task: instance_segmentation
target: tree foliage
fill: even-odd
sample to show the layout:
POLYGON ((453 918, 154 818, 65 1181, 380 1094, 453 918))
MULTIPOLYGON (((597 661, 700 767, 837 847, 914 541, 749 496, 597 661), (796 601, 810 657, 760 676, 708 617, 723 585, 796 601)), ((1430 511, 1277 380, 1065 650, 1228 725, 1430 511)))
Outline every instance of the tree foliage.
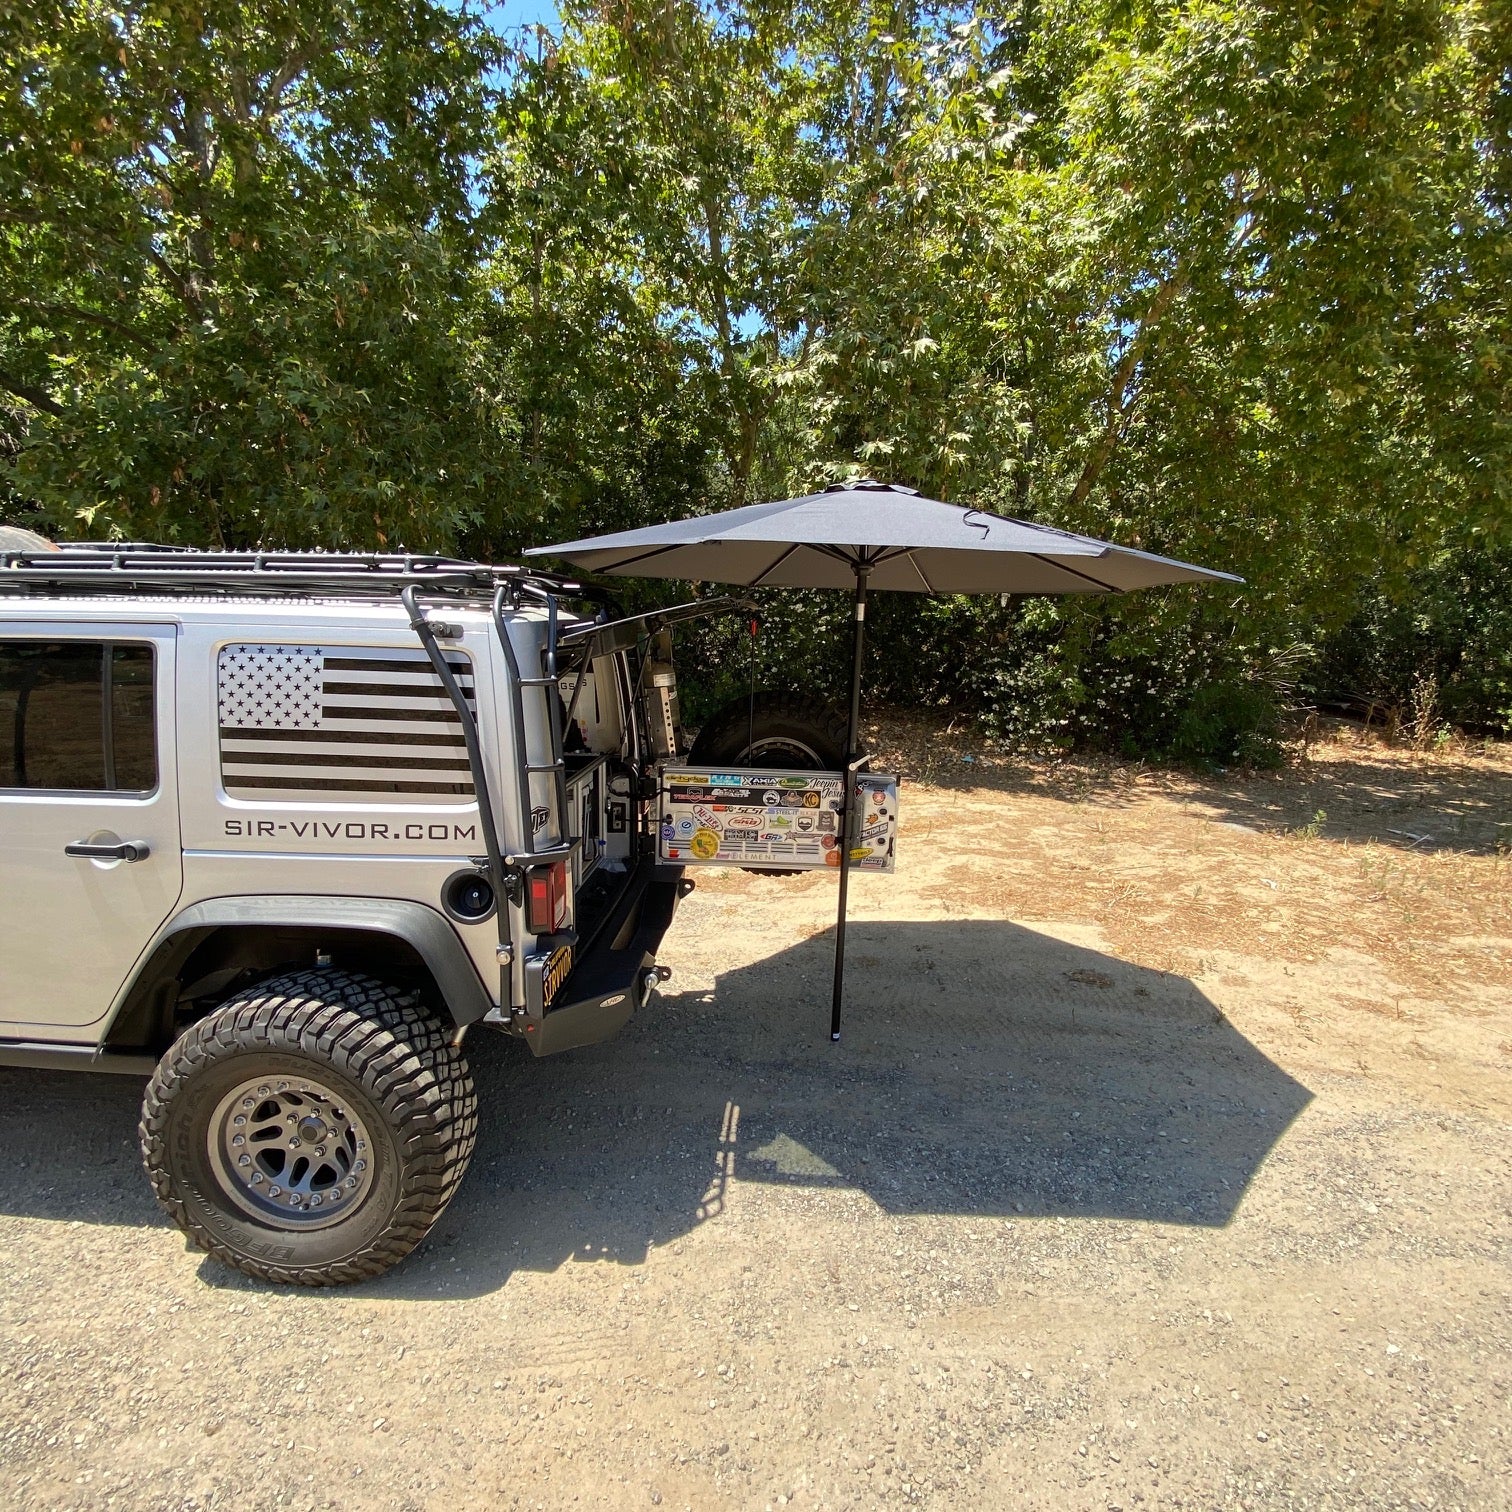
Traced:
POLYGON ((11 8, 6 18, 0 129, 0 382, 25 408, 13 486, 66 528, 218 543, 449 540, 476 521, 510 428, 508 396, 497 389, 479 334, 481 244, 472 225, 472 164, 489 131, 485 74, 497 47, 481 28, 438 7, 376 0, 355 3, 150 3, 124 8, 59 0, 11 8))
MULTIPOLYGON (((791 492, 856 472, 1242 572, 1242 592, 1179 590, 1100 602, 885 599, 878 607, 875 686, 894 697, 976 706, 1007 734, 1233 760, 1260 754, 1289 689, 1350 697, 1384 678, 1403 700, 1425 667, 1475 667, 1454 710, 1483 726, 1506 721, 1504 555, 1512 530, 1508 356, 1512 278, 1512 23, 1497 0, 1332 0, 1318 4, 1033 0, 1003 9, 915 0, 565 0, 560 31, 490 30, 464 9, 365 3, 100 6, 55 3, 6 13, 0 154, 0 384, 11 398, 9 487, 63 529, 199 540, 440 544, 487 552, 791 492), (1458 599, 1447 587, 1484 568, 1488 589, 1458 599)), ((769 672, 812 677, 812 646, 839 626, 824 595, 773 598, 769 672)), ((736 680, 735 644, 710 633, 699 658, 736 680)))

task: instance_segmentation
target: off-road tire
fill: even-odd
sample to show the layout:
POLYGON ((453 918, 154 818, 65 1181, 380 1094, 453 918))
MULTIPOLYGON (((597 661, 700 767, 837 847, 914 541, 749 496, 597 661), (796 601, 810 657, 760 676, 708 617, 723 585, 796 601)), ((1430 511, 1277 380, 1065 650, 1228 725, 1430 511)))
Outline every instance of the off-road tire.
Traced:
POLYGON ((141 1153, 156 1197, 172 1219, 199 1245, 220 1260, 261 1281, 313 1286, 349 1283, 378 1275, 406 1256, 434 1225, 459 1185, 477 1139, 477 1101, 471 1075, 446 1026, 423 1006, 419 996, 365 976, 326 969, 300 971, 256 984, 189 1028, 162 1058, 144 1096, 140 1128, 141 1153), (211 1144, 217 1109, 229 1091, 251 1079, 307 1076, 339 1093, 366 1130, 373 1164, 359 1204, 325 1227, 299 1233, 258 1220, 230 1192, 234 1181, 217 1170, 211 1144))
POLYGON ((789 740, 810 750, 815 758, 808 770, 841 770, 845 766, 847 725, 844 715, 822 701, 784 693, 760 692, 753 701, 743 696, 719 709, 703 726, 686 759, 691 766, 722 764, 784 766, 805 769, 803 759, 766 760, 760 756, 760 747, 765 743, 789 740), (747 762, 745 753, 754 748, 759 752, 756 760, 747 762))
MULTIPOLYGON (((742 697, 722 707, 704 724, 687 757, 688 766, 754 766, 787 767, 799 770, 843 770, 846 764, 847 721, 839 712, 822 701, 789 694, 761 692, 753 700, 742 697), (762 751, 763 744, 776 744, 775 751, 762 751), (747 759, 754 749, 755 759, 747 759)), ((803 874, 795 869, 741 868, 754 875, 772 878, 803 874)))

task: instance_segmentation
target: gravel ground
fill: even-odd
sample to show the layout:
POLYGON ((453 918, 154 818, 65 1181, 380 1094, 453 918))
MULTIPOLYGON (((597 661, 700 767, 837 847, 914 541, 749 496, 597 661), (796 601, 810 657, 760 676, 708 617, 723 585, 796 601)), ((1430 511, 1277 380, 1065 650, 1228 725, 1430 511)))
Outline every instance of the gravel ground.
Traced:
MULTIPOLYGON (((829 880, 704 876, 666 942, 674 977, 661 1001, 612 1043, 543 1062, 482 1033, 468 1040, 486 1115, 478 1153, 460 1195, 424 1248, 387 1278, 342 1292, 292 1293, 257 1285, 193 1252, 155 1211, 136 1160, 137 1082, 0 1071, 0 1136, 9 1155, 0 1204, 0 1457, 15 1507, 732 1507, 1505 1507, 1509 1502, 1509 927, 1456 948, 1470 972, 1418 981, 1363 950, 1286 952, 1284 934, 1236 931, 1234 907, 1144 925, 1147 951, 1128 943, 1102 892, 1066 893, 1055 855, 1096 855, 1095 882, 1162 893, 1150 857, 1209 876, 1324 905, 1331 841, 1240 832, 1181 792, 1094 794, 954 785, 908 788, 899 876, 858 879, 846 1039, 827 1043, 829 880), (987 875, 1024 878, 1013 896, 993 894, 987 875)), ((1505 859, 1472 848, 1452 858, 1481 902, 1509 885, 1505 859)))

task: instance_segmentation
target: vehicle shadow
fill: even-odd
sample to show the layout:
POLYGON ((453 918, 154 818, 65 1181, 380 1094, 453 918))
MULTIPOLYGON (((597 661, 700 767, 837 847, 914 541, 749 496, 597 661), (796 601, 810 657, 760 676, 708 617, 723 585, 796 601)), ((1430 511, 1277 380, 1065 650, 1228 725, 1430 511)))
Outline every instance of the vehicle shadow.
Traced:
MULTIPOLYGON (((1017 925, 994 921, 851 923, 847 1030, 840 1046, 827 1041, 831 936, 825 933, 719 977, 715 991, 666 994, 611 1043, 537 1062, 517 1044, 475 1031, 468 1041, 484 1117, 469 1178, 426 1244, 403 1266, 362 1288, 368 1294, 435 1300, 494 1291, 517 1269, 553 1271, 569 1260, 632 1263, 719 1216, 743 1184, 856 1190, 888 1213, 1018 1218, 1118 1219, 1195 1226, 1227 1224, 1256 1172, 1311 1094, 1239 1034, 1193 984, 1017 925)), ((99 1222, 158 1221, 139 1171, 100 1180, 101 1161, 133 1165, 136 1084, 1 1072, 0 1131, 24 1157, 0 1199, 0 1211, 99 1222)), ((200 1273, 212 1285, 247 1288, 255 1284, 206 1258, 200 1273)))

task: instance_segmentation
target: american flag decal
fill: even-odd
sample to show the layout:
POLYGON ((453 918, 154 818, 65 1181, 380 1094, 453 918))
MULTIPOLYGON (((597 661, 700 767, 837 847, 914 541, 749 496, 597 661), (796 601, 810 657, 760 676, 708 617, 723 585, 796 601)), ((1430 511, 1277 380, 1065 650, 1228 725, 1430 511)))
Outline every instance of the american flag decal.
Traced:
MULTIPOLYGON (((218 713, 223 787, 230 798, 340 802, 467 803, 474 797, 461 722, 423 650, 238 644, 223 647, 218 658, 218 713)), ((474 697, 471 664, 465 656, 453 652, 447 656, 470 706, 474 697)))

